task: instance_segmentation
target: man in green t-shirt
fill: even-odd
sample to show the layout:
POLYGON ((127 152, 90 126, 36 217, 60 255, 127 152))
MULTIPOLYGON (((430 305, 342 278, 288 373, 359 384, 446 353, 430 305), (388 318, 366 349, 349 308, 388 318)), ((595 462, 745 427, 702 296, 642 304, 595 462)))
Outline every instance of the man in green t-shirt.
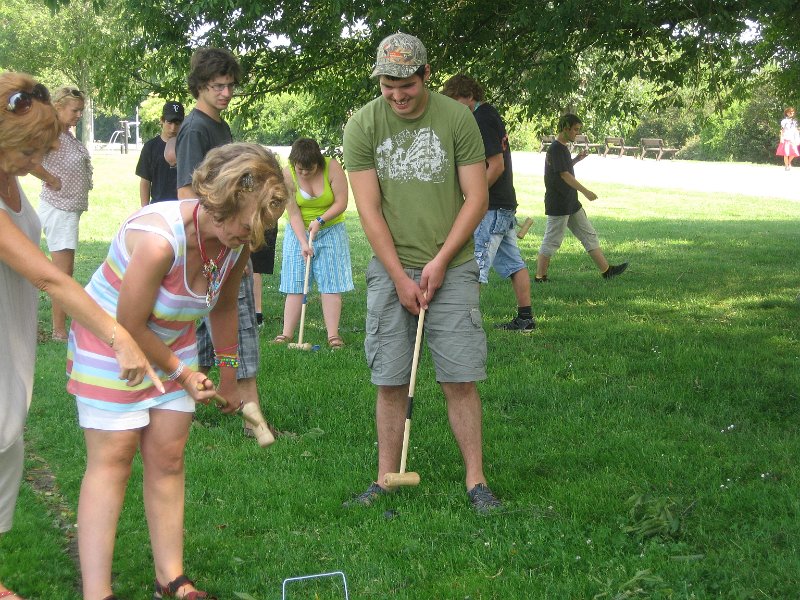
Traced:
POLYGON ((446 401, 450 423, 464 461, 469 500, 478 512, 486 512, 501 505, 485 482, 482 452, 482 408, 475 382, 486 378, 486 341, 479 308, 478 266, 474 259, 472 234, 488 208, 488 193, 483 142, 477 124, 466 107, 425 87, 430 75, 425 48, 418 38, 399 32, 381 41, 372 77, 379 77, 381 96, 361 108, 348 122, 344 134, 344 159, 360 220, 374 254, 367 270, 367 318, 365 348, 372 381, 377 387, 378 479, 366 491, 345 504, 368 506, 388 491, 383 485, 385 475, 399 470, 417 320, 421 307, 426 309, 424 324, 425 336, 446 401))

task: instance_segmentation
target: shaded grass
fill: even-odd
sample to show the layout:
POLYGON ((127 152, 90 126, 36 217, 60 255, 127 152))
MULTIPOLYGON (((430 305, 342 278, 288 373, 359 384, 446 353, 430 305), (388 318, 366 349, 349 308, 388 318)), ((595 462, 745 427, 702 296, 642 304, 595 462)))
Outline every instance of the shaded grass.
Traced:
MULTIPOLYGON (((483 519, 467 508, 460 457, 447 424, 445 408, 427 355, 420 366, 409 465, 423 476, 421 486, 388 497, 372 510, 343 510, 341 500, 366 488, 375 471, 374 396, 362 350, 365 304, 364 270, 370 255, 353 210, 348 215, 357 290, 344 296, 342 332, 348 346, 340 352, 299 353, 264 343, 259 387, 266 415, 280 428, 296 432, 264 451, 240 436, 241 422, 201 407, 187 449, 186 570, 224 599, 244 592, 259 600, 278 597, 282 578, 343 569, 353 597, 436 598, 585 598, 600 597, 705 598, 791 598, 798 588, 798 382, 796 226, 800 205, 789 202, 603 185, 592 186, 601 199, 586 206, 610 261, 630 260, 631 268, 619 279, 604 282, 576 241, 568 238, 551 263, 551 283, 533 286, 533 303, 540 327, 529 337, 491 329, 514 314, 512 288, 493 274, 481 300, 489 344, 489 379, 481 384, 487 477, 506 503, 504 513, 483 519), (647 493, 673 502, 681 522, 676 535, 646 538, 631 534, 630 497, 647 493)), ((29 450, 47 459, 68 504, 76 507, 85 454, 72 399, 64 392, 64 347, 48 342, 40 346, 35 393, 27 436, 29 450)), ((49 528, 48 508, 25 486, 14 530, 1 541, 0 579, 32 597, 77 598, 74 567, 65 558, 63 532, 49 528), (43 578, 40 569, 52 555, 57 566, 43 578)), ((135 179, 125 174, 122 157, 95 160, 99 180, 96 209, 84 216, 77 277, 84 282, 103 257, 116 223, 135 206, 135 179)), ((153 575, 141 497, 141 465, 136 463, 121 521, 115 558, 116 590, 121 597, 146 597, 153 575)), ((540 178, 517 178, 522 213, 537 221, 520 246, 532 266, 543 228, 540 178)), ((277 274, 265 281, 265 343, 280 330, 282 306, 277 274)), ((325 344, 318 296, 311 294, 307 327, 309 341, 325 344)))

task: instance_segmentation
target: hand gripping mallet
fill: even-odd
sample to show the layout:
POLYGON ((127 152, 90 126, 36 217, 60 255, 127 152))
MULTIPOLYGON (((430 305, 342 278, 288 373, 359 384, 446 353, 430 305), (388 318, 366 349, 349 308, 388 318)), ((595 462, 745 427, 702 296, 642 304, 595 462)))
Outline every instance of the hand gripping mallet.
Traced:
MULTIPOLYGON (((306 260, 305 268, 304 287, 300 320, 298 342, 296 343, 290 343, 286 346, 291 349, 298 349, 307 351, 311 351, 313 345, 309 343, 303 343, 303 339, 305 319, 307 303, 307 297, 309 289, 309 274, 312 254, 309 254, 306 260)), ((313 233, 311 233, 309 237, 309 244, 312 248, 313 252, 313 233)))
MULTIPOLYGON (((259 407, 256 403, 248 403, 243 405, 240 411, 243 417, 251 426, 259 446, 263 448, 275 442, 275 439, 259 407)), ((224 398, 217 394, 211 399, 219 409, 225 408, 228 404, 224 398)), ((205 384, 201 382, 197 386, 198 391, 203 391, 206 389, 205 384)))
POLYGON ((407 411, 404 429, 400 468, 399 473, 386 473, 383 480, 384 487, 390 488, 402 486, 417 486, 420 482, 420 477, 418 473, 414 472, 406 472, 406 465, 412 414, 413 410, 413 400, 415 387, 417 368, 421 349, 421 345, 425 312, 425 308, 420 308, 411 373, 407 404, 407 411))

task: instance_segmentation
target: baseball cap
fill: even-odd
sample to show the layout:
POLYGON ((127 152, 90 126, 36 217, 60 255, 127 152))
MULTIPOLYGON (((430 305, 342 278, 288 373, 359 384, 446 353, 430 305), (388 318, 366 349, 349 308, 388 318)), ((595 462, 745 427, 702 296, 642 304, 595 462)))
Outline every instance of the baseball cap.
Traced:
POLYGON ((184 107, 181 103, 173 101, 169 101, 165 103, 162 112, 162 118, 166 121, 171 122, 178 121, 183 122, 185 115, 184 107))
POLYGON ((425 47, 419 39, 409 34, 399 32, 385 38, 378 46, 376 63, 371 76, 375 77, 385 75, 402 78, 409 77, 415 73, 420 67, 427 64, 427 55, 425 47))

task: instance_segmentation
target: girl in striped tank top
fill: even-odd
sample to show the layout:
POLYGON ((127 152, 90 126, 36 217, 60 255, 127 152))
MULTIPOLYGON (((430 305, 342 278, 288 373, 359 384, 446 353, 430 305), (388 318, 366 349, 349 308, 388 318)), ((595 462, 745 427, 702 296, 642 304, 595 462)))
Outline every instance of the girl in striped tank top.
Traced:
MULTIPOLYGON (((84 598, 111 599, 111 568, 115 533, 132 462, 140 448, 145 472, 143 491, 157 582, 172 583, 185 595, 197 590, 183 574, 184 451, 196 402, 207 403, 217 394, 228 401, 222 412, 233 413, 241 406, 236 382, 238 318, 237 303, 239 284, 252 247, 262 245, 264 230, 275 225, 283 211, 287 194, 279 164, 273 154, 257 145, 239 143, 213 149, 195 171, 192 186, 199 199, 152 204, 131 215, 113 239, 107 258, 85 288, 91 297, 128 329, 157 369, 166 389, 162 394, 148 380, 132 388, 117 379, 118 368, 107 343, 76 323, 69 335, 68 390, 76 396, 80 424, 84 431, 88 455, 78 508, 80 558, 84 598), (208 314, 220 377, 218 389, 198 368, 194 321, 208 314)), ((157 585, 157 596, 170 585, 157 585)), ((191 597, 209 597, 201 592, 191 597)))

